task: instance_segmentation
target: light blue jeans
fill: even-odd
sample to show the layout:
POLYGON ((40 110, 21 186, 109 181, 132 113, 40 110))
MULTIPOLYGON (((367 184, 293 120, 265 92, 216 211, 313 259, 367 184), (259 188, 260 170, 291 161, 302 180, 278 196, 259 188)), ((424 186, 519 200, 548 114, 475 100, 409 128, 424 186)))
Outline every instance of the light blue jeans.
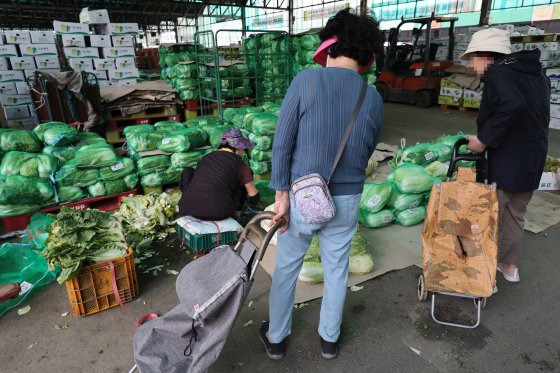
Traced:
POLYGON ((291 333, 292 313, 295 296, 296 282, 302 266, 304 257, 309 247, 314 234, 319 238, 324 276, 324 289, 320 315, 319 334, 325 340, 331 342, 337 342, 339 337, 347 285, 350 247, 351 241, 357 229, 360 195, 333 196, 336 207, 336 214, 332 221, 318 225, 305 223, 302 216, 292 202, 290 212, 290 222, 288 230, 278 236, 278 241, 275 266, 269 300, 269 340, 273 343, 279 343, 291 333))

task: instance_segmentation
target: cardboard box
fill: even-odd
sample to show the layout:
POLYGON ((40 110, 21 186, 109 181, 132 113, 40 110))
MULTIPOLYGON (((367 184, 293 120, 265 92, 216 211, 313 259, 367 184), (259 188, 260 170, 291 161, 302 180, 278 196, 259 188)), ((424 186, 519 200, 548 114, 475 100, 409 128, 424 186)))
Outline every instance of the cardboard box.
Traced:
POLYGON ((551 67, 556 67, 560 66, 560 61, 556 60, 551 60, 547 61, 540 61, 543 69, 551 67))
POLYGON ((91 73, 97 77, 98 84, 100 81, 104 81, 108 80, 108 74, 106 70, 93 70, 87 72, 91 73))
POLYGON ((110 23, 108 12, 106 9, 93 10, 91 11, 86 7, 80 11, 79 16, 80 22, 86 24, 105 24, 110 23))
POLYGON ((115 81, 133 79, 138 79, 139 77, 139 71, 137 68, 121 69, 116 70, 118 69, 110 68, 112 69, 108 69, 108 78, 111 80, 115 81))
POLYGON ((550 78, 560 79, 560 68, 552 68, 546 70, 546 75, 550 78))
POLYGON ((89 26, 86 24, 61 21, 53 21, 53 25, 55 33, 64 34, 74 34, 89 35, 89 26))
POLYGON ((97 70, 107 70, 110 68, 115 68, 115 59, 111 58, 106 58, 102 59, 100 58, 98 59, 93 59, 94 68, 97 70))
POLYGON ((541 51, 540 61, 554 61, 559 62, 559 51, 541 51))
POLYGON ((112 46, 111 37, 112 36, 106 35, 92 35, 88 38, 90 38, 90 46, 93 47, 99 47, 103 48, 108 47, 110 48, 112 46))
POLYGON ((70 34, 66 35, 62 35, 62 43, 64 47, 81 47, 85 48, 86 47, 85 36, 81 35, 75 35, 70 34))
POLYGON ((55 44, 54 34, 53 31, 30 31, 31 41, 32 44, 55 44))
POLYGON ((9 120, 8 119, 7 124, 9 128, 20 129, 31 130, 37 126, 38 122, 37 118, 33 117, 27 117, 29 118, 13 119, 9 120))
POLYGON ((108 81, 100 81, 99 80, 98 85, 100 88, 117 87, 118 85, 118 83, 107 80, 108 81))
POLYGON ((130 47, 112 47, 110 48, 104 48, 102 49, 102 53, 104 58, 115 58, 130 57, 134 57, 135 53, 134 48, 130 47))
POLYGON ((552 95, 551 93, 551 98, 550 103, 555 104, 560 104, 560 94, 554 93, 552 95))
POLYGON ((37 56, 39 57, 34 57, 35 59, 36 67, 39 69, 60 69, 60 62, 57 55, 57 57, 52 56, 37 56))
POLYGON ((457 98, 462 98, 463 96, 463 89, 461 88, 453 88, 441 87, 440 91, 440 95, 443 96, 447 96, 457 98))
POLYGON ((115 61, 115 67, 118 69, 123 69, 136 68, 135 59, 134 57, 128 57, 126 58, 116 58, 115 61))
POLYGON ((525 44, 523 43, 512 43, 511 45, 512 53, 517 52, 524 50, 525 46, 525 44))
POLYGON ((6 43, 9 44, 29 44, 33 41, 31 41, 31 37, 29 31, 5 31, 4 34, 6 39, 6 43))
POLYGON ((36 65, 34 57, 10 57, 10 63, 12 67, 12 70, 18 70, 35 69, 36 65))
POLYGON ((455 49, 458 50, 465 50, 465 52, 468 48, 469 43, 467 42, 463 42, 459 43, 456 43, 455 45, 455 49))
POLYGON ((24 72, 22 71, 15 70, 11 70, 9 71, 0 71, 0 83, 13 82, 21 82, 25 81, 24 72))
POLYGON ((529 26, 518 26, 514 28, 514 32, 518 32, 523 35, 540 35, 544 34, 544 30, 539 29, 535 27, 529 26))
POLYGON ((558 51, 559 49, 559 42, 539 42, 537 43, 525 43, 525 50, 529 50, 538 49, 542 51, 558 51))
POLYGON ((465 88, 463 98, 466 99, 474 99, 479 101, 482 100, 483 91, 478 92, 467 88, 465 88))
POLYGON ((462 106, 466 108, 478 109, 480 108, 481 100, 477 99, 464 98, 463 100, 463 104, 462 106))
POLYGON ((543 172, 541 179, 539 183, 539 187, 538 190, 560 190, 560 186, 558 178, 559 175, 555 173, 551 172, 543 172))
POLYGON ((0 71, 9 70, 10 70, 10 67, 9 60, 10 59, 1 57, 0 60, 0 71))
POLYGON ((0 95, 13 95, 17 94, 16 85, 16 83, 0 83, 0 95))
POLYGON ((19 95, 15 94, 17 95, 0 95, 0 102, 4 107, 15 106, 24 105, 28 105, 33 104, 33 100, 30 94, 25 94, 19 95))
POLYGON ((139 34, 139 28, 137 23, 109 23, 101 27, 101 32, 106 35, 134 35, 139 34))
POLYGON ((117 36, 113 36, 111 37, 112 41, 112 45, 115 47, 133 47, 134 45, 134 40, 133 36, 129 35, 119 35, 117 36))
POLYGON ((75 47, 66 47, 68 48, 64 48, 64 53, 68 59, 79 58, 83 59, 86 58, 99 58, 99 52, 98 48, 90 47, 85 48, 75 47))
POLYGON ((82 70, 86 71, 89 70, 93 70, 93 60, 90 58, 84 58, 86 59, 78 58, 73 58, 68 61, 71 68, 75 70, 82 70))
POLYGON ((19 106, 15 106, 3 107, 4 113, 7 120, 20 119, 28 118, 32 116, 32 114, 29 109, 29 105, 21 105, 19 106))
POLYGON ((5 43, 4 36, 1 32, 0 34, 0 45, 6 44, 5 43))
POLYGON ((30 94, 29 86, 28 86, 26 82, 17 82, 12 84, 15 84, 17 94, 19 95, 30 94))
POLYGON ((551 118, 556 118, 560 119, 560 104, 551 104, 550 107, 550 114, 551 118))
POLYGON ((27 56, 33 57, 38 56, 57 56, 58 52, 55 44, 28 44, 24 45, 20 45, 21 56, 27 56))
POLYGON ((18 52, 16 47, 15 45, 11 45, 5 44, 7 45, 0 45, 0 57, 16 57, 18 56, 18 52))
POLYGON ((122 80, 118 81, 118 86, 120 87, 125 86, 136 85, 137 83, 137 79, 129 79, 127 80, 122 80))
POLYGON ((441 96, 441 94, 438 98, 438 104, 442 105, 457 106, 461 106, 463 103, 463 98, 461 97, 459 98, 447 96, 441 96))
POLYGON ((551 77, 550 81, 551 85, 551 92, 553 93, 557 93, 560 87, 560 79, 552 79, 551 77))

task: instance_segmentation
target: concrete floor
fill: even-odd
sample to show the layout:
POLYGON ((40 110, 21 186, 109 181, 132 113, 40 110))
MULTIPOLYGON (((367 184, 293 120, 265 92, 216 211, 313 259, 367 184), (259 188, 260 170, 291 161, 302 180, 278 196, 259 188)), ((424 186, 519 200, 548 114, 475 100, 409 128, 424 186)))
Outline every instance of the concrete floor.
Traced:
MULTIPOLYGON (((431 320, 428 303, 418 303, 416 296, 416 282, 421 270, 415 267, 392 272, 365 283, 362 291, 348 292, 343 323, 342 344, 339 358, 328 362, 320 359, 317 329, 320 300, 309 302, 308 306, 294 311, 294 321, 286 359, 279 363, 268 360, 258 339, 258 325, 266 318, 270 278, 260 269, 248 300, 254 301, 251 309, 245 306, 219 360, 213 368, 213 372, 235 371, 240 372, 268 371, 275 372, 514 372, 560 372, 560 295, 558 288, 560 273, 557 269, 560 262, 560 226, 555 226, 540 234, 526 233, 524 253, 520 262, 522 282, 518 284, 506 283, 500 275, 498 279, 499 293, 492 297, 482 315, 482 325, 473 331, 438 326, 431 320), (254 320, 254 326, 243 327, 248 320, 254 320)), ((31 312, 20 317, 14 310, 0 319, 0 372, 127 372, 132 365, 131 342, 135 327, 118 308, 83 318, 60 315, 70 310, 64 286, 51 284, 30 300, 31 312), (54 325, 68 324, 68 329, 57 330, 54 325)), ((397 144, 403 136, 411 143, 430 140, 441 134, 475 133, 475 115, 456 112, 444 113, 436 109, 424 110, 409 106, 387 104, 382 141, 397 144)), ((177 303, 174 287, 175 276, 163 273, 156 277, 144 274, 139 275, 141 294, 138 300, 127 304, 128 312, 136 318, 147 313, 164 313, 177 303)), ((191 259, 185 253, 177 251, 177 241, 158 246, 160 254, 155 263, 168 259, 171 268, 179 270, 191 259)), ((443 304, 443 313, 466 319, 475 310, 470 302, 448 301, 443 304)), ((560 157, 560 131, 551 130, 550 153, 560 157)))

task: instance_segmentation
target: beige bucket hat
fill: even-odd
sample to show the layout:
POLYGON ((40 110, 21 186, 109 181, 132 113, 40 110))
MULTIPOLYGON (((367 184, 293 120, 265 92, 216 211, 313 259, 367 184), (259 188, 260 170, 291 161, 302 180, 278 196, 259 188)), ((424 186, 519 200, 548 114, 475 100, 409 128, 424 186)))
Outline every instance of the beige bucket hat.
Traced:
POLYGON ((465 53, 461 55, 461 59, 468 59, 473 52, 493 52, 503 54, 511 54, 510 32, 495 28, 487 28, 473 34, 472 38, 465 53))

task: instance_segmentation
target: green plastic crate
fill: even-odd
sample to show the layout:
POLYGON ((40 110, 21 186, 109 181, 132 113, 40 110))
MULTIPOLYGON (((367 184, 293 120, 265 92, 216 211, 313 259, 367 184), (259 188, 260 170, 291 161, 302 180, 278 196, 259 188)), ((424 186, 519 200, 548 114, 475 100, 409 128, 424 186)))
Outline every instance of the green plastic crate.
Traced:
POLYGON ((220 242, 218 242, 218 233, 210 234, 192 235, 179 225, 178 228, 178 232, 181 245, 181 248, 185 249, 195 254, 206 254, 212 250, 212 249, 221 245, 236 243, 238 239, 238 233, 234 231, 222 232, 220 234, 220 242))

